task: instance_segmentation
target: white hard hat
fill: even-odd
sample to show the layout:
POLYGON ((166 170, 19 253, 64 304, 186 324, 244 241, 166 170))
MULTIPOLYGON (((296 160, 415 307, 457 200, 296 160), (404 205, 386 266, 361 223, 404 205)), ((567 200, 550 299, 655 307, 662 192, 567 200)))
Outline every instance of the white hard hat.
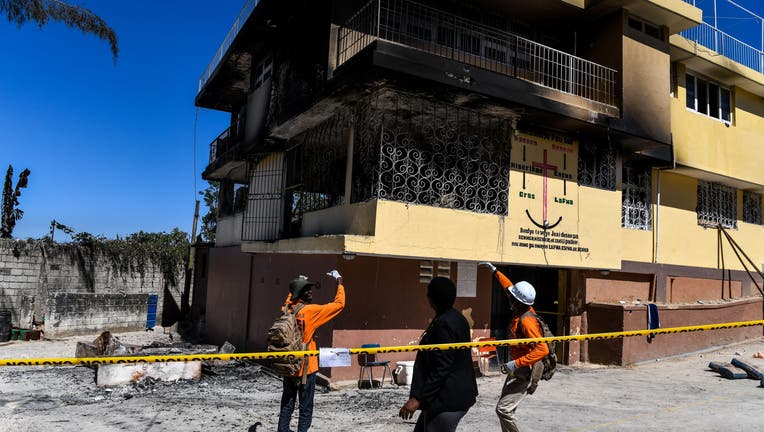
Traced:
POLYGON ((512 294, 512 296, 520 302, 526 305, 532 305, 535 300, 536 292, 533 286, 529 283, 525 281, 521 281, 513 285, 506 289, 512 294))

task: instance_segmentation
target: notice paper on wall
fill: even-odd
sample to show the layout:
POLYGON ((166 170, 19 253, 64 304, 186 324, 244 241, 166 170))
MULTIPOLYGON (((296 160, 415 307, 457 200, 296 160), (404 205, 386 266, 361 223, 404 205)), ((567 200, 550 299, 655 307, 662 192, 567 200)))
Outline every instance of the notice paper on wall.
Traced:
POLYGON ((347 367, 351 365, 350 349, 346 348, 319 348, 319 367, 347 367))
POLYGON ((457 297, 476 297, 477 262, 458 262, 457 273, 457 297))

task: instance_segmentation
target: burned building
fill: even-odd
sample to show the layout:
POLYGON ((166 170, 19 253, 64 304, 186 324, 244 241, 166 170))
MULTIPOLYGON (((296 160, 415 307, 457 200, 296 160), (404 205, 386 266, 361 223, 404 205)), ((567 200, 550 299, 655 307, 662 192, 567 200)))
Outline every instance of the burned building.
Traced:
MULTIPOLYGON (((735 59, 697 49, 704 41, 695 34, 703 25, 701 10, 682 0, 635 0, 613 1, 545 0, 527 2, 423 0, 319 1, 249 0, 200 80, 196 106, 230 112, 230 127, 211 143, 210 162, 202 176, 221 185, 216 247, 208 251, 206 319, 210 336, 250 350, 263 349, 266 332, 287 294, 288 282, 300 273, 328 285, 324 272, 337 267, 348 289, 346 310, 319 332, 319 346, 402 345, 416 342, 430 319, 424 288, 433 276, 450 276, 458 285, 457 307, 472 322, 474 336, 506 337, 507 302, 487 271, 477 269, 477 261, 492 261, 514 281, 527 280, 537 288, 536 308, 559 335, 642 329, 646 327, 646 303, 657 303, 664 327, 762 318, 762 301, 755 272, 751 279, 717 228, 720 223, 758 264, 764 256, 761 205, 764 176, 758 166, 764 121, 764 75, 735 59)), ((563 360, 625 364, 761 336, 760 327, 680 335, 566 344, 560 348, 563 360)), ((357 369, 332 370, 334 378, 355 378, 357 369)), ((317 302, 331 299, 332 288, 317 292, 317 302)))

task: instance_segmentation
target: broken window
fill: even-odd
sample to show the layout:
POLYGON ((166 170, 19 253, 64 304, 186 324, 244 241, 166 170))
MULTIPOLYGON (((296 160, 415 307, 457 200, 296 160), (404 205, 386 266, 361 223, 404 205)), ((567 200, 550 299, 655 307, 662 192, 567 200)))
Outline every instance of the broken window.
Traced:
POLYGON ((713 183, 699 180, 697 190, 697 216, 699 225, 716 227, 718 225, 727 228, 737 228, 737 192, 735 188, 722 185, 717 183, 713 183))

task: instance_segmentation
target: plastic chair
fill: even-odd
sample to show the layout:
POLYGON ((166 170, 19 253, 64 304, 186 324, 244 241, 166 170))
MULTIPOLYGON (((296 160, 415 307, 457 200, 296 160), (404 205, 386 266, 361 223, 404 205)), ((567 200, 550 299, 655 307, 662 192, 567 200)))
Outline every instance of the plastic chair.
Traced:
MULTIPOLYGON (((369 388, 374 389, 373 370, 374 367, 383 367, 383 372, 382 379, 380 382, 380 387, 382 387, 386 376, 389 372, 391 384, 393 383, 392 373, 389 366, 390 361, 378 361, 375 354, 358 354, 358 363, 360 367, 360 371, 358 383, 358 388, 361 388, 364 381, 364 375, 368 375, 369 388)), ((379 348, 381 344, 363 344, 360 348, 379 348)))
MULTIPOLYGON (((495 346, 481 346, 477 348, 476 356, 478 361, 478 364, 481 374, 484 374, 491 359, 497 358, 497 351, 495 346)), ((497 339, 494 337, 478 337, 475 342, 495 341, 497 339)))

